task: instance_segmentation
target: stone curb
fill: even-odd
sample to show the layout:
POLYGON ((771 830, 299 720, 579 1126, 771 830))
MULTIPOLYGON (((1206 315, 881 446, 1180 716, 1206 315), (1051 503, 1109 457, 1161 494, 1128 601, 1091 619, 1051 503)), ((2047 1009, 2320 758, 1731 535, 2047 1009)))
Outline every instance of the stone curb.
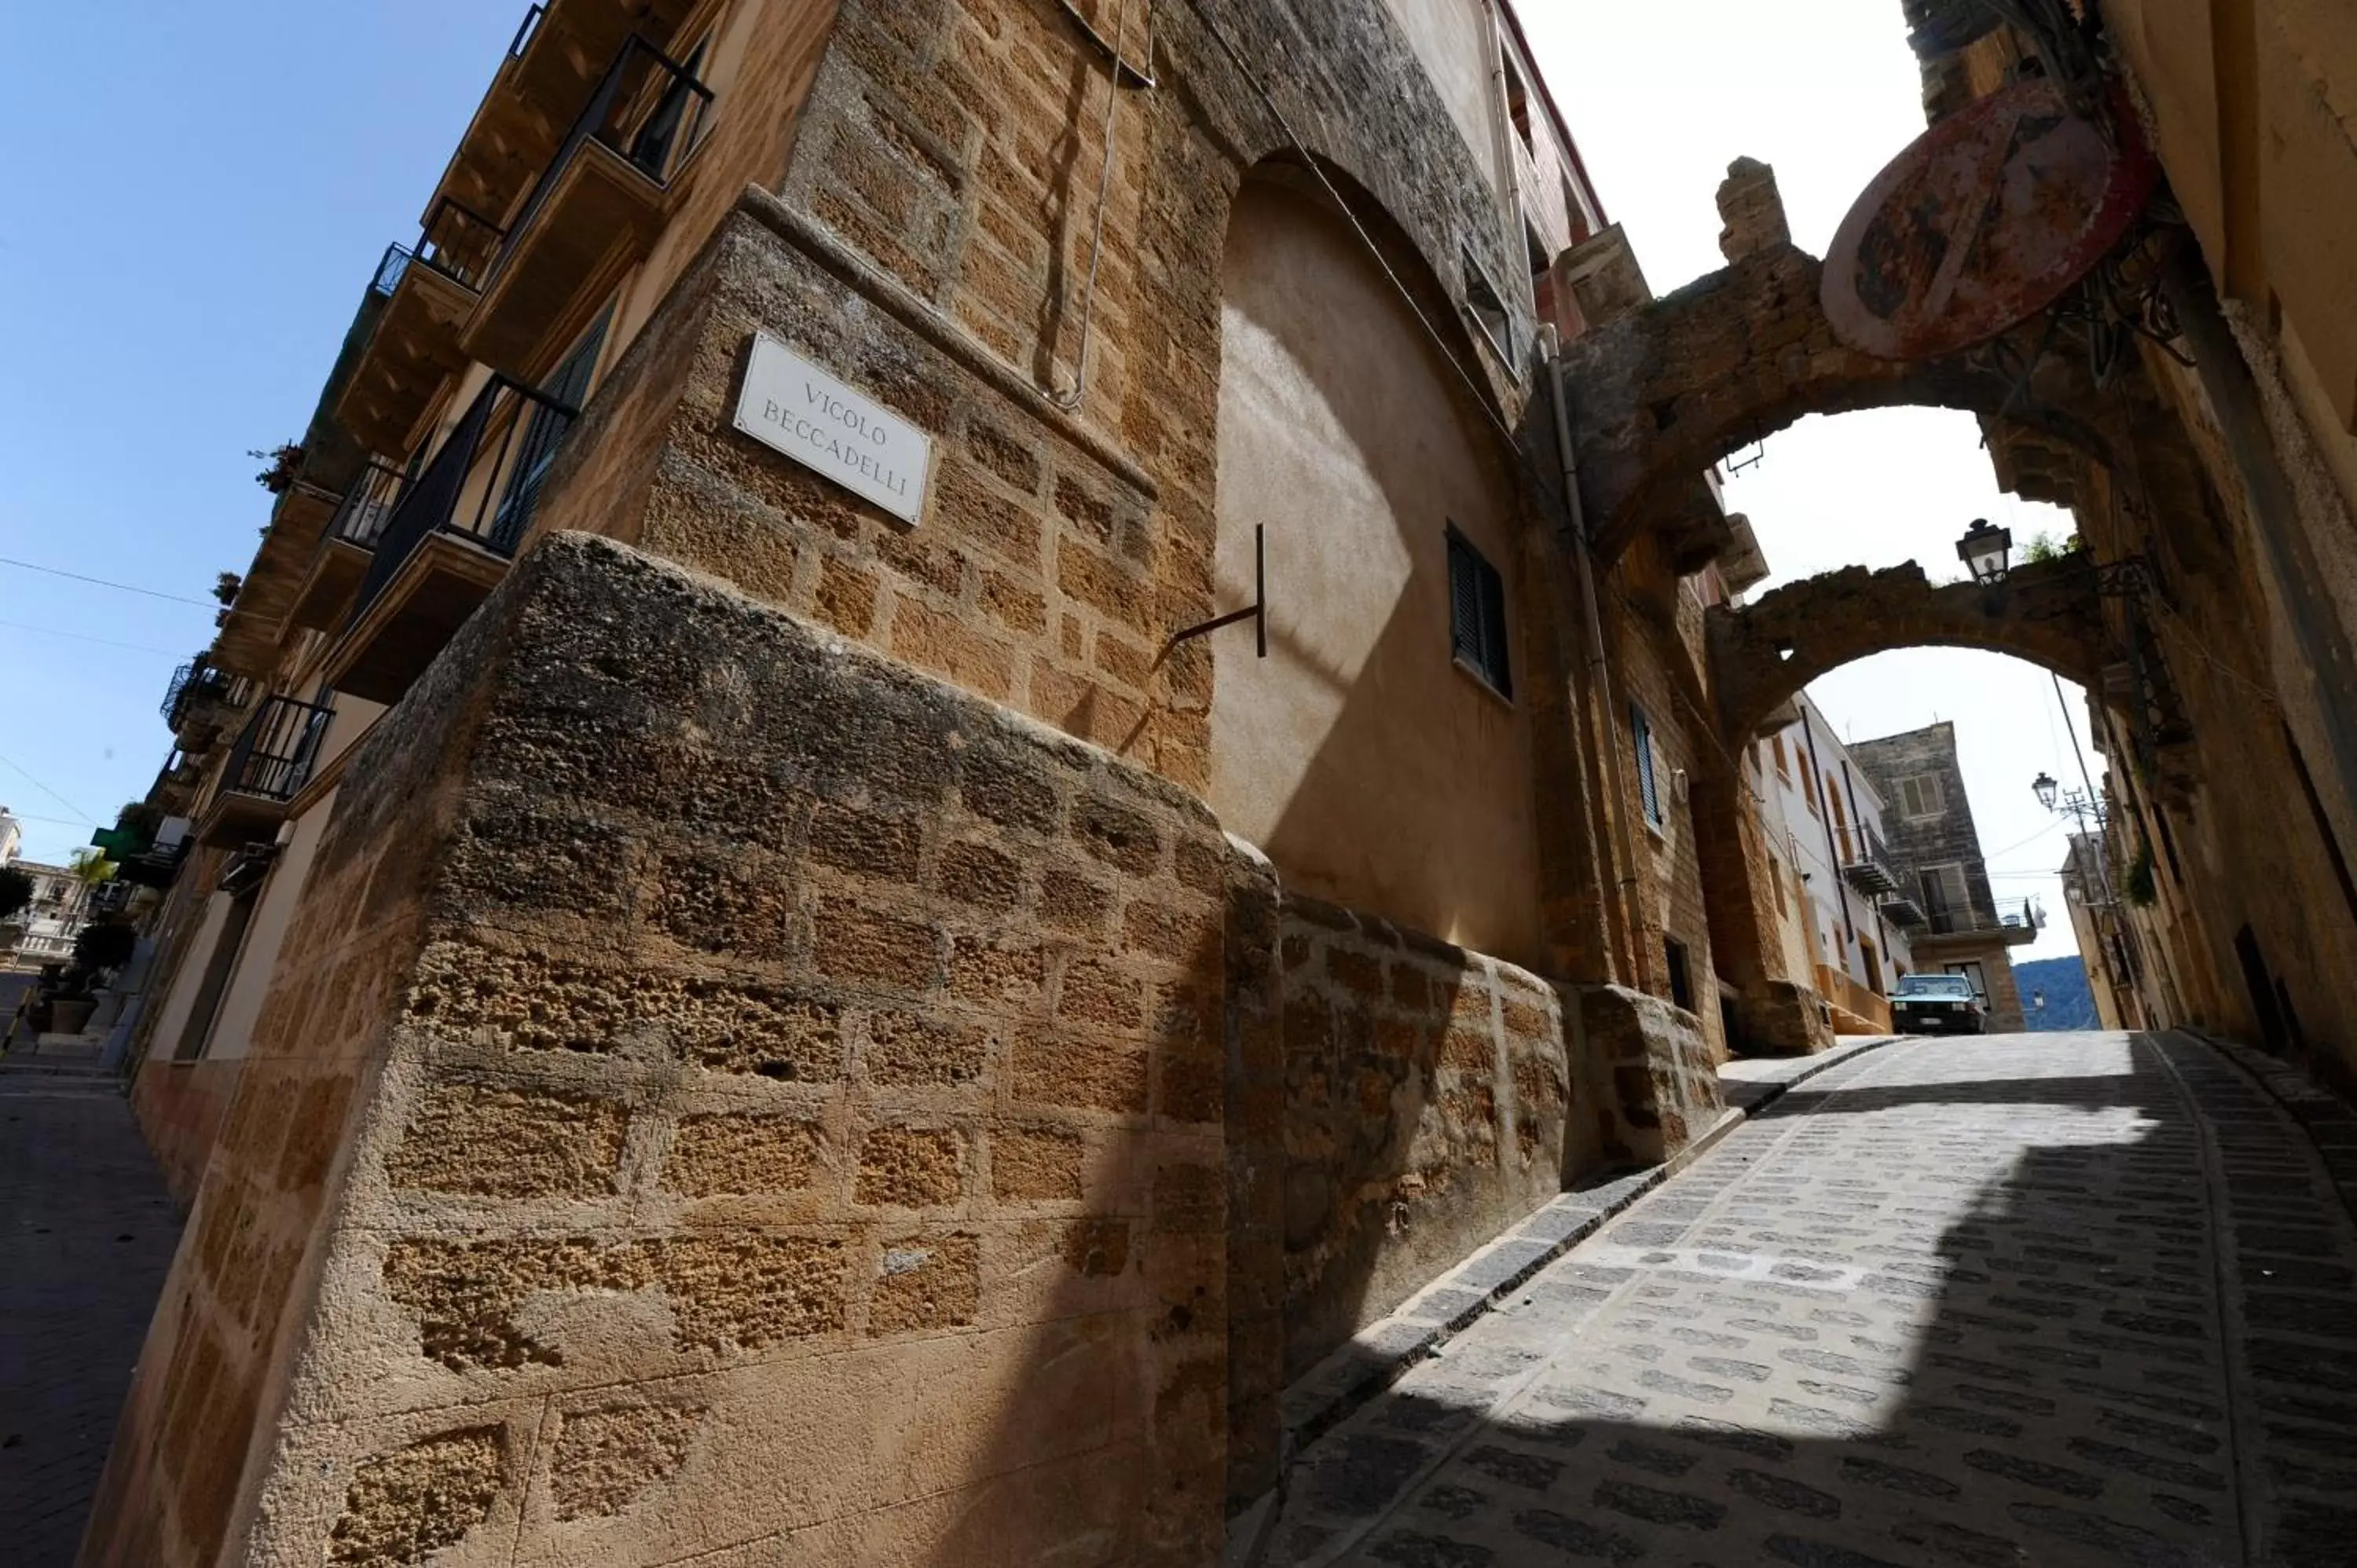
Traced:
POLYGON ((1666 1162, 1555 1197, 1413 1295, 1391 1315, 1370 1326, 1286 1389, 1280 1400, 1285 1463, 1365 1404, 1608 1221, 1708 1152, 1740 1124, 1756 1116, 1798 1084, 1902 1036, 1878 1036, 1792 1061, 1802 1065, 1787 1078, 1738 1082, 1741 1092, 1715 1124, 1666 1162))
POLYGON ((2202 1042, 2251 1079, 2300 1125, 2325 1168, 2352 1223, 2357 1223, 2357 1111, 2298 1068, 2241 1043, 2190 1026, 2170 1031, 2202 1042))

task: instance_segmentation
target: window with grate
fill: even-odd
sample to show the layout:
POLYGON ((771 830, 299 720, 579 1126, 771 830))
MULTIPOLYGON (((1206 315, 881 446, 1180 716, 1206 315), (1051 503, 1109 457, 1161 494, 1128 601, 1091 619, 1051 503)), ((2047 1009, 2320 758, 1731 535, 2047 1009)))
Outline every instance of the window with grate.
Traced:
POLYGON ((1664 825, 1666 818, 1658 779, 1655 754, 1649 718, 1641 707, 1632 703, 1631 707, 1631 738, 1642 808, 1647 822, 1656 829, 1664 825))
POLYGON ((1512 684, 1502 579, 1499 572, 1452 523, 1446 530, 1449 587, 1452 654, 1456 660, 1501 696, 1512 700, 1512 684))

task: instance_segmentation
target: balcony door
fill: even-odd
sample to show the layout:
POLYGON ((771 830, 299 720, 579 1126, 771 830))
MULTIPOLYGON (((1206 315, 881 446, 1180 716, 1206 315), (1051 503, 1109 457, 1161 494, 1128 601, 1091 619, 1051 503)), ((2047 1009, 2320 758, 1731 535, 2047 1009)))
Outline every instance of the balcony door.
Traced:
POLYGON ((1965 929, 1970 894, 1962 864, 1951 863, 1922 868, 1920 877, 1932 931, 1944 933, 1965 929))
POLYGON ((490 537, 495 547, 512 554, 527 527, 541 487, 582 403, 586 401, 612 312, 610 305, 555 368, 542 391, 546 401, 533 401, 490 537))

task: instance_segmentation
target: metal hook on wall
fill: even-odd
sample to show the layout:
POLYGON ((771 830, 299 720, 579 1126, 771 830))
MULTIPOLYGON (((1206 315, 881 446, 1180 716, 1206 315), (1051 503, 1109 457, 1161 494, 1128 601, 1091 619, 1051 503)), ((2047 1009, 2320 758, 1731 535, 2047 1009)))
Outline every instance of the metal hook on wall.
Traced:
POLYGON ((1159 669, 1181 643, 1249 618, 1255 622, 1257 658, 1267 658, 1267 638, 1265 613, 1265 531, 1263 525, 1254 525, 1255 599, 1253 604, 1187 628, 1170 635, 1150 668, 1159 669))

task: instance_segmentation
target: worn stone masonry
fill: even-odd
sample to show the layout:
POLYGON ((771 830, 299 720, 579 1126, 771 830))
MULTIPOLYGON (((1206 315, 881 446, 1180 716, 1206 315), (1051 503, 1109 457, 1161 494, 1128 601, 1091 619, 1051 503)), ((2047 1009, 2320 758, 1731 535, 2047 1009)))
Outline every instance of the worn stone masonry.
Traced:
MULTIPOLYGON (((2115 419, 2101 405, 2081 361, 2036 352, 2037 322, 1999 338, 2000 349, 1908 361, 1880 360, 1839 343, 1818 299, 1822 262, 1790 242, 1770 170, 1746 158, 1734 165, 1720 197, 1727 265, 1654 301, 1621 299, 1628 307, 1566 344, 1565 367, 1574 390, 1582 493, 1601 554, 1611 560, 1648 528, 1677 516, 1695 476, 1724 456, 1805 416, 1902 404, 1949 407, 2008 417, 2084 452, 2104 456, 2116 447, 2115 419), (2026 388, 2001 363, 2032 365, 2026 388)), ((1622 242, 1609 230, 1572 251, 1564 264, 1576 271, 1587 264, 1582 251, 1609 251, 1622 242)))
POLYGON ((199 1563, 242 1534, 244 1562, 367 1563, 528 1558, 631 1564, 759 1544, 761 1562, 884 1560, 921 1542, 944 1559, 1204 1561, 1217 1550, 1222 1451, 1222 898, 1232 852, 1200 804, 1162 781, 646 557, 577 535, 545 541, 367 746, 308 892, 304 944, 271 1002, 277 1026, 232 1110, 225 1164, 247 1175, 209 1185, 152 1347, 175 1373, 127 1425, 106 1490, 178 1498, 162 1512, 101 1502, 91 1562, 199 1563))
POLYGON ((1858 565, 1783 585, 1743 607, 1715 607, 1708 615, 1709 656, 1724 735, 1730 746, 1747 743, 1778 708, 1824 672, 1874 653, 1917 646, 1958 646, 2011 654, 2042 666, 2086 687, 2099 685, 2108 641, 2092 566, 2082 557, 2018 566, 1999 586, 1964 581, 1933 585, 1914 562, 1874 572, 1858 565))

